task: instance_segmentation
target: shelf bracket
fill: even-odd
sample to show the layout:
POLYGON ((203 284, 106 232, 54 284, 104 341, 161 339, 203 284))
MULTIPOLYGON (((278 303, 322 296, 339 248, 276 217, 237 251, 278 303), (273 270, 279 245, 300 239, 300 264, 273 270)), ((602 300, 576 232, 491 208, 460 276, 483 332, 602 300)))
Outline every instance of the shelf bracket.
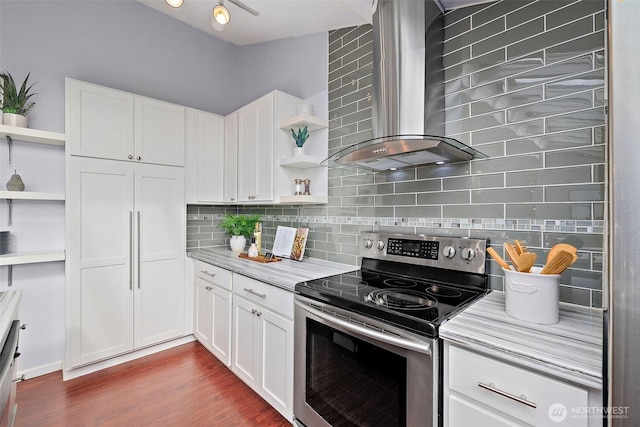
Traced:
POLYGON ((6 138, 8 146, 8 166, 11 167, 12 165, 12 140, 11 136, 7 135, 6 138))
POLYGON ((6 199, 8 206, 8 225, 11 226, 12 224, 12 206, 13 204, 11 199, 6 199))
POLYGON ((8 265, 8 271, 7 286, 10 287, 12 286, 13 272, 13 265, 8 265))

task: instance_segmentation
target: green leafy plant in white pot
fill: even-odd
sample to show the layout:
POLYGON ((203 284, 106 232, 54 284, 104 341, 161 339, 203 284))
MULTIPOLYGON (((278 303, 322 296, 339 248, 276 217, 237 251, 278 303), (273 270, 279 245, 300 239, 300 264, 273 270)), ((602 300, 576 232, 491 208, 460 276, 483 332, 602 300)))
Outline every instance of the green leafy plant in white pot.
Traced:
POLYGON ((30 100, 35 93, 29 93, 34 84, 28 85, 29 73, 22 84, 19 89, 10 73, 6 72, 0 74, 0 94, 2 97, 1 107, 3 114, 3 124, 20 127, 27 127, 28 121, 27 116, 36 103, 30 100))
POLYGON ((227 213, 223 217, 222 221, 218 225, 219 228, 223 228, 226 233, 231 235, 230 242, 230 247, 233 252, 241 252, 245 250, 247 239, 251 236, 255 229, 255 224, 261 220, 258 214, 246 215, 239 215, 227 213))
POLYGON ((296 144, 294 151, 295 155, 303 155, 303 146, 310 134, 306 125, 303 129, 299 128, 297 134, 292 128, 291 131, 294 140, 296 144))

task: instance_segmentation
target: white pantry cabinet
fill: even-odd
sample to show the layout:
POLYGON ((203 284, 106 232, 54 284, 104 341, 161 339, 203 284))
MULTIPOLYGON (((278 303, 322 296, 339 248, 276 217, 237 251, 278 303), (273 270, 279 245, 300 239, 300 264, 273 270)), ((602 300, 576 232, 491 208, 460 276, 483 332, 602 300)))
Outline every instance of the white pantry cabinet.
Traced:
MULTIPOLYGON (((187 112, 187 157, 186 171, 187 175, 186 198, 187 203, 218 203, 223 202, 223 186, 226 176, 225 171, 224 144, 225 122, 224 117, 214 114, 189 108, 187 112)), ((233 168, 235 175, 235 164, 233 168)))
POLYGON ((231 369, 289 421, 293 420, 293 293, 272 286, 234 273, 233 278, 233 340, 231 369))
POLYGON ((509 426, 552 425, 559 423, 564 426, 586 427, 595 424, 598 420, 574 414, 576 410, 585 410, 593 404, 588 388, 524 368, 510 362, 476 352, 445 341, 444 350, 444 427, 466 427, 471 425, 481 427, 509 426))
POLYGON ((185 148, 185 107, 89 83, 66 78, 66 123, 69 152, 72 155, 157 164, 184 166, 185 148))
POLYGON ((182 336, 184 332, 184 268, 185 234, 184 174, 183 168, 122 162, 70 156, 68 165, 67 230, 67 316, 67 336, 66 367, 73 368, 182 336))
POLYGON ((232 296, 231 292, 232 284, 232 272, 196 260, 194 264, 195 272, 194 336, 204 346, 227 366, 231 365, 231 325, 232 296))

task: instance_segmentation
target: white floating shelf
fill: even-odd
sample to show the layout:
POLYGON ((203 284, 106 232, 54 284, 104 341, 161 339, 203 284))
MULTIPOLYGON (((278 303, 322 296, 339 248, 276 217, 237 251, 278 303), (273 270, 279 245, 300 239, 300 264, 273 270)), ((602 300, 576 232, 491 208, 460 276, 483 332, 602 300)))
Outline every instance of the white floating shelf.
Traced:
POLYGON ((318 196, 292 195, 290 196, 280 196, 280 203, 303 204, 325 204, 329 201, 327 196, 318 196))
POLYGON ((0 191, 0 199, 21 200, 54 200, 65 201, 65 193, 34 192, 14 191, 0 191))
POLYGON ((65 134, 39 130, 35 129, 17 127, 5 125, 0 125, 0 138, 10 137, 14 140, 28 142, 52 145, 59 146, 65 146, 65 134))
POLYGON ((321 163, 324 159, 315 156, 307 155, 302 155, 280 158, 280 165, 282 166, 298 168, 309 168, 322 166, 321 163))
POLYGON ((280 128, 285 130, 301 128, 307 126, 309 132, 320 130, 328 127, 328 121, 329 120, 307 114, 302 114, 283 121, 280 124, 280 128))
POLYGON ((0 266, 6 266, 24 264, 60 261, 65 261, 65 250, 53 250, 51 251, 35 251, 11 253, 0 255, 0 266))

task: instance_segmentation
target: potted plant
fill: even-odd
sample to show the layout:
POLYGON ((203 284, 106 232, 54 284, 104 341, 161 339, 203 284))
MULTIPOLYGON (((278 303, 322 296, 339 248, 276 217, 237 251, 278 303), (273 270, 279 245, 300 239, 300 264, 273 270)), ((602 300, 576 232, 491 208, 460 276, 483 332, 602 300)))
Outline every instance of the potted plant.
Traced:
POLYGON ((255 214, 251 215, 239 215, 227 213, 223 217, 222 221, 218 225, 219 228, 223 228, 227 234, 231 234, 230 244, 232 252, 242 252, 246 246, 246 239, 250 237, 255 229, 255 225, 260 219, 259 215, 255 214))
POLYGON ((34 84, 27 86, 30 72, 18 90, 14 80, 10 73, 5 72, 0 75, 0 93, 3 97, 1 107, 3 114, 3 124, 21 127, 27 127, 27 116, 31 109, 35 106, 35 102, 29 100, 35 93, 29 93, 34 84))
POLYGON ((302 148, 309 136, 308 127, 306 126, 302 130, 299 128, 297 134, 292 128, 291 131, 292 135, 296 144, 295 155, 302 155, 302 148))

